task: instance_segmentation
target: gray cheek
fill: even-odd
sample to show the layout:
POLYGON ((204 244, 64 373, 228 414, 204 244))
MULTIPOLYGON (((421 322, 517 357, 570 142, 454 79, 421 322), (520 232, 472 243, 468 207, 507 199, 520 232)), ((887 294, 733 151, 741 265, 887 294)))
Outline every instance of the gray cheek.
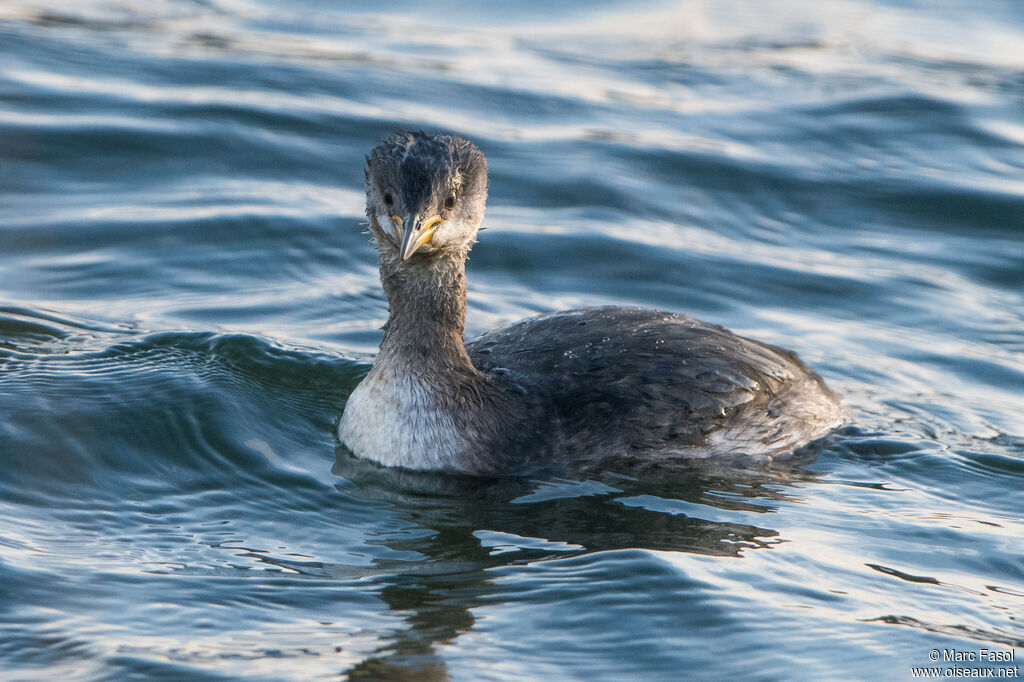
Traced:
POLYGON ((388 215, 376 211, 371 215, 371 220, 374 224, 372 227, 393 239, 397 237, 395 225, 388 215))
POLYGON ((463 230, 463 225, 461 221, 461 217, 456 217, 446 221, 438 228, 432 241, 437 245, 441 245, 458 240, 463 230))

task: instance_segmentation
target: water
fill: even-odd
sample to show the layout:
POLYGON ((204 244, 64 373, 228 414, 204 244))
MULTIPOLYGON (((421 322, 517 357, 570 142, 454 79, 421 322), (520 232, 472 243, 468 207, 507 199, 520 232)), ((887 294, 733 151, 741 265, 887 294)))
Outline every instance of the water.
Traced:
POLYGON ((1015 0, 963 3, 866 0, 754 3, 455 3, 441 9, 394 1, 349 14, 332 3, 240 0, 119 0, 72 3, 7 0, 0 13, 0 676, 19 679, 432 678, 910 678, 934 650, 1015 652, 1018 668, 1024 652, 1024 554, 1024 8, 1015 0), (450 129, 473 138, 490 158, 492 189, 485 231, 469 265, 471 334, 541 312, 590 304, 635 304, 684 312, 795 350, 846 398, 852 422, 818 452, 765 471, 731 474, 665 472, 496 481, 379 470, 337 449, 333 425, 373 357, 386 309, 362 223, 362 156, 385 134, 399 128, 450 129))

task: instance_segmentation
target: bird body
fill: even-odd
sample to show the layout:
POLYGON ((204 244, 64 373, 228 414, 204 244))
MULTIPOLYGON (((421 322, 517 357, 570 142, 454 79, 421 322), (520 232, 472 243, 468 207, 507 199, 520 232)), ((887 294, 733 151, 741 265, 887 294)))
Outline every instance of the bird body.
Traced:
POLYGON ((749 457, 768 458, 787 452, 827 432, 843 419, 839 398, 791 352, 736 335, 723 328, 682 315, 639 308, 595 307, 541 315, 464 342, 465 296, 465 261, 482 218, 487 186, 486 163, 478 149, 463 138, 415 133, 390 137, 368 157, 367 186, 369 227, 380 254, 381 282, 388 296, 390 316, 375 364, 350 397, 339 426, 339 438, 356 455, 390 466, 483 474, 527 472, 554 465, 624 458, 641 459, 749 457))

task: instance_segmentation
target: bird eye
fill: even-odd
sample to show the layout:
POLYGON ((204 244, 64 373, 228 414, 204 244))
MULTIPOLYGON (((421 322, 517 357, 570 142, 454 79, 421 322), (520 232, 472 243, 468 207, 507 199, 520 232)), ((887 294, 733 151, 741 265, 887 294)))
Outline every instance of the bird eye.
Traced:
POLYGON ((385 204, 389 206, 393 205, 393 198, 391 194, 392 193, 386 192, 383 197, 385 204))
POLYGON ((454 208, 456 201, 456 195, 454 191, 449 193, 445 200, 444 205, 445 209, 450 209, 454 208))

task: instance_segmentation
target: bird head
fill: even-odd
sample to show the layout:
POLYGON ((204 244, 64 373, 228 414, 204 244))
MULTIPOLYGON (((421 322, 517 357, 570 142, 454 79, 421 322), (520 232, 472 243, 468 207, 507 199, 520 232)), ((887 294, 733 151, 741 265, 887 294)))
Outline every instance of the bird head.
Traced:
POLYGON ((394 134, 375 147, 366 159, 367 165, 365 173, 368 219, 371 233, 382 256, 397 263, 415 262, 441 254, 452 254, 464 258, 474 242, 483 217, 488 187, 486 158, 472 142, 454 135, 430 135, 420 132, 394 134))

